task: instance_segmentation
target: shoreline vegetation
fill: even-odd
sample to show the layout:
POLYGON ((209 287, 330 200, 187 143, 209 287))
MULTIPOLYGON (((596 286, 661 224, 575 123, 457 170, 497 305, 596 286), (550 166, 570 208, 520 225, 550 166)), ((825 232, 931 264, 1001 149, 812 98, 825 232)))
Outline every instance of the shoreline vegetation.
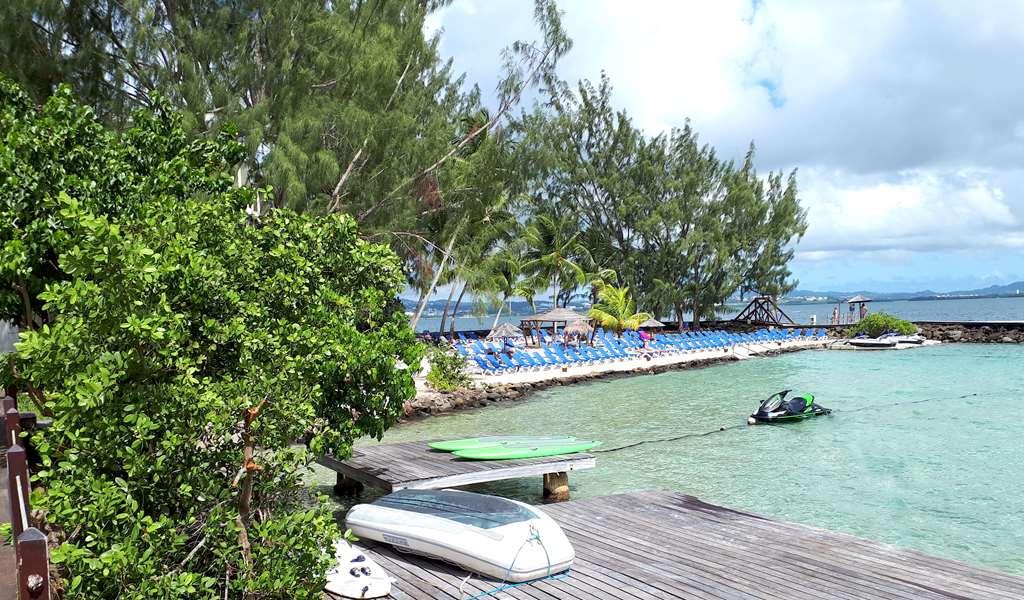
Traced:
MULTIPOLYGON (((555 311, 582 304, 591 308, 580 320, 546 319, 553 327, 584 332, 598 322, 615 337, 566 358, 538 355, 532 369, 498 373, 462 406, 590 378, 655 372, 825 345, 821 339, 748 338, 718 346, 668 337, 670 349, 637 332, 652 315, 669 315, 702 336, 728 299, 747 294, 778 298, 797 288, 790 265, 808 225, 795 170, 760 171, 753 140, 741 155, 721 156, 689 121, 665 131, 645 131, 614 102, 611 79, 563 81, 557 67, 572 47, 555 0, 533 0, 534 39, 512 40, 494 61, 490 94, 456 71, 430 21, 446 2, 407 0, 302 3, 256 0, 221 3, 124 2, 13 3, 3 14, 0 66, 0 316, 20 330, 14 351, 0 355, 0 384, 50 423, 17 438, 40 458, 30 466, 34 525, 46 536, 54 598, 322 599, 333 542, 345 537, 325 498, 309 493, 301 476, 319 456, 350 456, 355 439, 381 436, 405 414, 434 409, 417 405, 416 367, 429 349, 414 334, 431 299, 446 292, 438 331, 455 333, 455 316, 465 307, 495 311, 494 326, 510 302, 548 296, 555 311), (418 297, 408 316, 399 295, 409 290, 418 297)), ((1016 333, 942 329, 948 338, 1022 340, 1016 333)), ((462 377, 434 377, 437 386, 458 388, 462 377)))

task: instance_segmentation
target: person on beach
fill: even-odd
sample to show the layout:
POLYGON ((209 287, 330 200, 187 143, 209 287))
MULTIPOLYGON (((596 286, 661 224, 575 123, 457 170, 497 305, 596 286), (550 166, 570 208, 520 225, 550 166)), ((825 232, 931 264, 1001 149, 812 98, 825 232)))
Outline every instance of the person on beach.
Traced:
POLYGON ((840 315, 839 307, 837 304, 833 309, 830 324, 833 325, 839 325, 840 315))
POLYGON ((849 319, 848 323, 851 324, 855 323, 855 308, 853 304, 849 304, 849 319))
MULTIPOLYGON (((508 357, 511 360, 515 353, 516 349, 514 342, 510 339, 506 338, 504 342, 502 350, 508 357)), ((518 363, 514 363, 515 367, 514 372, 518 372, 520 367, 518 363)))
POLYGON ((646 349, 650 340, 651 340, 651 335, 646 331, 641 330, 639 333, 639 337, 640 337, 643 349, 646 349))
POLYGON ((861 303, 860 306, 860 319, 862 320, 867 316, 868 312, 867 306, 866 303, 861 303))

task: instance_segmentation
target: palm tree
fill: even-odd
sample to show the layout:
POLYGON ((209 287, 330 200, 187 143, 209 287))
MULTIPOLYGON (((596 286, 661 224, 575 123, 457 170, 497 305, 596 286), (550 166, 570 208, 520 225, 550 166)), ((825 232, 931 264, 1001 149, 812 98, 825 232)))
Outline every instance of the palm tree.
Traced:
POLYGON ((529 276, 525 268, 526 262, 515 249, 507 247, 495 254, 486 258, 480 266, 476 280, 472 282, 475 288, 490 304, 499 306, 491 329, 497 325, 504 307, 511 297, 523 297, 532 305, 537 290, 544 288, 544 283, 535 276, 529 276))
POLYGON ((547 281, 552 291, 553 305, 557 307, 560 293, 583 284, 587 282, 587 269, 593 261, 589 251, 580 241, 581 235, 578 225, 568 214, 557 214, 553 212, 544 212, 536 215, 526 228, 523 239, 526 248, 524 256, 526 262, 524 266, 526 270, 547 281))
POLYGON ((598 302, 593 305, 589 312, 589 317, 597 321, 602 327, 615 331, 616 336, 620 336, 625 329, 638 329, 641 323, 650 318, 649 314, 635 311, 635 303, 627 286, 619 287, 608 285, 600 285, 598 291, 598 302))

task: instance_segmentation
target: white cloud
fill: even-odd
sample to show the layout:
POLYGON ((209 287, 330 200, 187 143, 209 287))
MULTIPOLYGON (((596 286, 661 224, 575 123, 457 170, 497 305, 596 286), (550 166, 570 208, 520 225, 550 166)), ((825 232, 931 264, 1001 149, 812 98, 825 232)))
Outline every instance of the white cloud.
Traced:
MULTIPOLYGON (((751 139, 757 142, 761 168, 799 168, 800 196, 809 209, 810 230, 800 247, 802 261, 833 259, 845 252, 936 253, 974 248, 1019 250, 1024 244, 1024 82, 1016 65, 1024 54, 1024 3, 1015 0, 975 2, 894 1, 821 2, 816 0, 624 1, 566 0, 560 3, 574 48, 561 64, 562 77, 596 79, 604 69, 615 87, 615 98, 641 126, 653 133, 692 119, 697 130, 726 156, 740 156, 751 139)), ((446 25, 442 47, 475 82, 493 83, 499 48, 513 38, 533 39, 530 4, 518 1, 458 0, 438 18, 446 25)))
POLYGON ((801 185, 806 190, 800 195, 809 212, 809 229, 799 248, 802 257, 820 259, 827 253, 850 251, 896 250, 901 252, 951 250, 973 247, 1020 247, 1020 222, 1013 213, 1001 188, 991 183, 991 173, 970 170, 940 174, 934 170, 901 172, 883 177, 872 175, 850 175, 837 170, 808 169, 802 172, 801 185))

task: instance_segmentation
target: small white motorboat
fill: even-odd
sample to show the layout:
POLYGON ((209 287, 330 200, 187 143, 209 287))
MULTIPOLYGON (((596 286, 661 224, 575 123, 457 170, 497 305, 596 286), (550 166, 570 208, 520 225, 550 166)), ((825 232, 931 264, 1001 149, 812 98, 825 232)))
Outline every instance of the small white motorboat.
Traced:
POLYGON ((360 504, 351 508, 346 517, 346 525, 360 538, 387 543, 399 550, 418 554, 452 563, 469 571, 512 583, 537 579, 564 571, 570 567, 575 557, 573 548, 558 524, 536 507, 499 497, 455 490, 407 490, 398 491, 383 497, 371 504, 360 504))
POLYGON ((846 340, 848 344, 859 349, 890 349, 896 347, 897 341, 893 338, 871 338, 865 336, 861 337, 856 337, 846 340))
POLYGON ((918 345, 922 344, 927 340, 922 334, 905 335, 893 333, 891 334, 884 334, 880 339, 890 339, 894 340, 899 344, 911 344, 918 345))
POLYGON ((391 593, 392 578, 360 549, 345 540, 338 540, 335 544, 336 567, 327 573, 326 591, 348 599, 364 599, 385 597, 391 593))

